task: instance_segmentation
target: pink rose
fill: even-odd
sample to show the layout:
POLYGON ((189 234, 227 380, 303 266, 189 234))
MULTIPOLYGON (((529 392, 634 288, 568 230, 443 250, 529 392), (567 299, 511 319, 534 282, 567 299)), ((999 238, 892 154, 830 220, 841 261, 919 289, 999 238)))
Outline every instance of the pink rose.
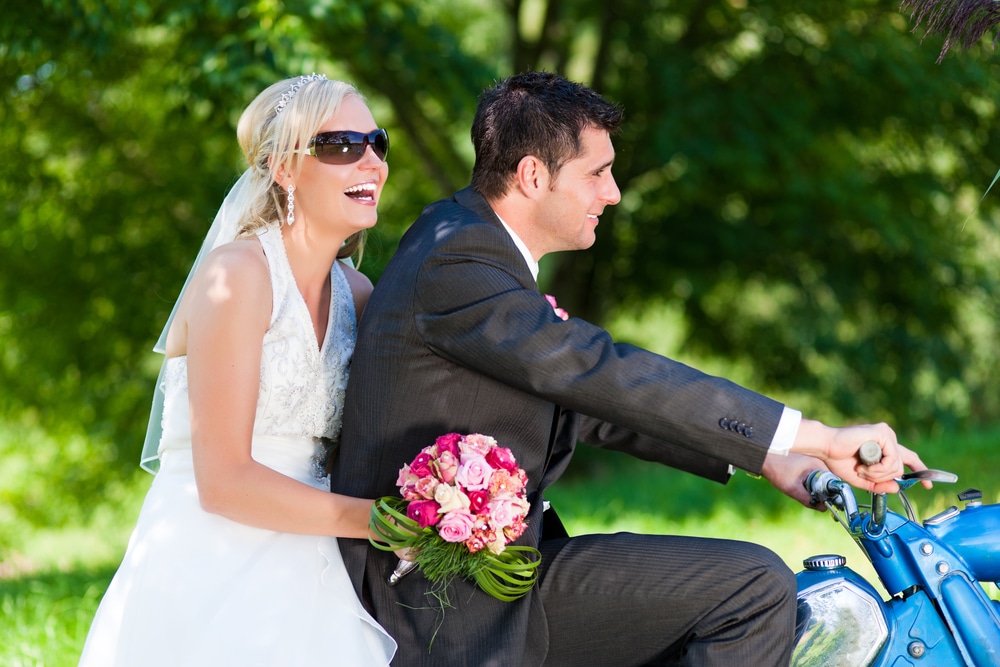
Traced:
POLYGON ((410 465, 410 473, 419 477, 425 477, 433 474, 430 464, 431 464, 432 458, 430 454, 425 451, 421 451, 410 465))
POLYGON ((427 448, 424 448, 418 453, 410 464, 411 468, 420 465, 427 465, 431 461, 433 457, 427 450, 427 448))
POLYGON ((456 481, 465 488, 470 491, 486 489, 489 485, 491 476, 494 470, 482 455, 473 453, 470 453, 461 455, 461 462, 456 475, 456 481))
POLYGON ((445 452, 448 452, 457 457, 459 453, 459 442, 462 436, 456 433, 450 433, 439 437, 438 437, 435 442, 439 455, 445 452))
POLYGON ((556 300, 553 296, 546 294, 545 298, 551 306, 556 316, 565 321, 569 319, 568 312, 558 306, 556 300))
POLYGON ((440 453, 434 465, 438 472, 438 475, 443 482, 450 485, 454 480, 458 469, 459 461, 455 453, 446 450, 440 453))
POLYGON ((416 488, 416 482, 400 487, 401 495, 405 500, 422 500, 427 499, 427 497, 418 492, 416 488))
POLYGON ((487 462, 495 468, 500 468, 513 473, 517 468, 517 463, 512 453, 508 448, 502 447, 493 447, 487 452, 486 457, 487 462))
POLYGON ((414 484, 413 489, 422 499, 433 499, 435 496, 435 491, 441 482, 433 476, 429 476, 418 479, 414 484))
POLYGON ((397 487, 402 487, 406 485, 409 481, 410 473, 410 468, 409 464, 405 464, 399 471, 396 483, 397 487))
POLYGON ((489 503, 489 514, 493 525, 497 528, 504 528, 512 524, 517 513, 516 509, 511 500, 503 499, 495 499, 489 503))
POLYGON ((481 434, 470 434, 463 439, 460 443, 460 449, 461 453, 473 453, 485 456, 490 449, 496 446, 496 442, 494 438, 481 434))
POLYGON ((406 514, 409 519, 416 521, 421 528, 432 526, 438 523, 440 517, 439 512, 440 506, 436 501, 430 500, 415 500, 408 503, 406 514))
POLYGON ((480 513, 487 507, 489 500, 489 494, 484 490, 476 490, 474 491, 468 491, 467 495, 470 499, 470 511, 476 514, 480 513))
POLYGON ((463 542, 469 539, 472 533, 472 528, 474 521, 473 515, 467 510, 459 509, 444 514, 437 526, 437 530, 440 537, 445 541, 454 543, 463 542))

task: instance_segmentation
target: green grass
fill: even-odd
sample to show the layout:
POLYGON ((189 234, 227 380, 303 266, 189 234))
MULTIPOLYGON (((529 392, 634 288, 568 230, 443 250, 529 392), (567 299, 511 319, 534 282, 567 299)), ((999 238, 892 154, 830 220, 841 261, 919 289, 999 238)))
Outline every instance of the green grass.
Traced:
MULTIPOLYGON (((795 572, 801 569, 801 559, 819 553, 838 553, 847 556, 849 565, 874 582, 869 563, 843 530, 826 515, 806 509, 771 488, 767 482, 738 474, 726 487, 614 453, 597 452, 582 448, 566 476, 548 494, 571 533, 624 531, 734 538, 762 543, 776 551, 795 572)), ((24 530, 17 552, 8 552, 0 564, 0 667, 71 667, 76 665, 94 611, 121 557, 149 478, 139 475, 124 498, 116 496, 112 507, 102 507, 88 525, 64 529, 24 530)), ((908 441, 929 466, 958 473, 959 484, 939 484, 931 492, 915 486, 908 495, 922 518, 956 503, 955 494, 971 486, 984 490, 984 502, 1000 502, 1000 491, 992 469, 1000 428, 925 441, 908 441)))
POLYGON ((75 667, 97 606, 121 559, 145 493, 152 478, 147 473, 137 472, 132 479, 111 484, 84 524, 65 527, 36 528, 22 523, 14 527, 15 543, 0 550, 0 667, 75 667))
POLYGON ((55 667, 76 664, 97 605, 114 572, 114 565, 97 570, 81 569, 66 571, 51 571, 0 581, 0 615, 4 619, 0 626, 0 664, 4 667, 55 667))

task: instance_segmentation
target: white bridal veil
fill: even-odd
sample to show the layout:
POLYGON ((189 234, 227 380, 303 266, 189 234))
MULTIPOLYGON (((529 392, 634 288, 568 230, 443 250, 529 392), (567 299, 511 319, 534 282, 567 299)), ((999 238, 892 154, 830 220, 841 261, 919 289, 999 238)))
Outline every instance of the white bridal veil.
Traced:
MULTIPOLYGON (((182 297, 193 275, 204 259, 212 250, 223 244, 234 240, 239 230, 244 206, 246 205, 246 191, 250 183, 252 169, 247 169, 227 194, 209 230, 165 325, 153 349, 158 353, 166 355, 166 343, 167 335, 182 297)), ((155 474, 159 467, 158 450, 162 433, 162 423, 164 396, 163 382, 166 363, 164 359, 155 385, 149 422, 140 460, 140 466, 149 472, 155 474)))

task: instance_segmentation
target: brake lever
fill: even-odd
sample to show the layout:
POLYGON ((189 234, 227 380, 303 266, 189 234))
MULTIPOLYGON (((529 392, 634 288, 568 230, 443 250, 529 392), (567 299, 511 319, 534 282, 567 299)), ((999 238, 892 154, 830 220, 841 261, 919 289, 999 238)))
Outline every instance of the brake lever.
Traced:
POLYGON ((939 470, 927 469, 929 470, 914 471, 906 473, 900 478, 895 479, 901 490, 905 490, 922 481, 928 480, 932 482, 951 483, 957 482, 958 476, 953 473, 939 470))
MULTIPOLYGON (((932 482, 952 483, 957 482, 958 478, 956 474, 939 470, 927 469, 929 470, 914 471, 903 474, 901 478, 895 479, 901 490, 908 488, 920 481, 928 480, 932 482)), ((874 465, 880 461, 882 454, 880 446, 874 441, 865 441, 858 450, 858 458, 863 465, 874 465)))

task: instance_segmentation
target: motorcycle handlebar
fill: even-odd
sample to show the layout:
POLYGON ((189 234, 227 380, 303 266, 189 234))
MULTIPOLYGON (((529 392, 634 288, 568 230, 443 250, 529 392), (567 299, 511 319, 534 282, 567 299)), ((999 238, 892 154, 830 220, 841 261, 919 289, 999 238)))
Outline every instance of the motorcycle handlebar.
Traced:
POLYGON ((805 484, 807 490, 811 494, 825 500, 829 500, 840 494, 840 490, 843 484, 842 480, 830 471, 816 470, 811 473, 807 478, 805 484))
MULTIPOLYGON (((804 487, 816 502, 831 503, 846 512, 849 517, 854 517, 859 511, 858 503, 851 487, 830 471, 816 470, 809 474, 804 482, 804 487)), ((924 480, 952 483, 957 481, 957 475, 945 471, 933 470, 920 470, 903 474, 901 478, 896 480, 899 485, 900 497, 907 511, 907 517, 912 521, 916 520, 908 501, 902 491, 912 485, 924 480)), ((871 521, 866 530, 875 535, 880 533, 886 514, 886 493, 872 493, 871 521)), ((857 454, 859 461, 865 465, 873 465, 881 460, 881 448, 874 440, 863 443, 857 454)))
POLYGON ((848 485, 832 472, 824 470, 816 470, 809 474, 804 484, 806 489, 818 502, 830 502, 847 512, 850 517, 858 511, 858 506, 853 492, 848 485))

